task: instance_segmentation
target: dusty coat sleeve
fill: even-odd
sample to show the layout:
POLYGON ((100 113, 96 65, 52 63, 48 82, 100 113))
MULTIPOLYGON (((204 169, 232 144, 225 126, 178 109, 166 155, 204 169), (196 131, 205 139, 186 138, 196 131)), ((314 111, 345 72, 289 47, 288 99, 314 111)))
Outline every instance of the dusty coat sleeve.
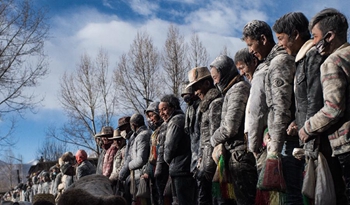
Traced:
POLYGON ((113 166, 113 170, 109 178, 112 180, 117 180, 119 176, 119 173, 123 166, 124 160, 125 156, 124 158, 125 146, 120 149, 119 148, 115 156, 113 166))
POLYGON ((243 118, 245 114, 245 109, 249 94, 250 86, 246 84, 241 82, 238 83, 232 86, 226 94, 224 98, 223 108, 222 111, 220 127, 215 131, 210 140, 213 147, 221 143, 223 143, 232 138, 237 134, 243 118))
POLYGON ((248 136, 248 147, 250 151, 254 152, 258 152, 262 145, 263 141, 263 134, 264 130, 267 126, 267 113, 268 111, 266 101, 265 86, 264 81, 265 83, 265 78, 267 71, 267 66, 257 71, 255 71, 251 87, 250 94, 247 105, 246 110, 245 127, 245 131, 248 136))
POLYGON ((276 56, 271 62, 266 78, 266 87, 268 96, 267 97, 267 104, 269 108, 268 121, 268 127, 271 140, 268 144, 268 152, 274 152, 281 153, 286 134, 286 130, 288 126, 292 119, 290 107, 291 108, 292 103, 293 85, 295 70, 295 65, 294 58, 290 58, 287 54, 276 56))
POLYGON ((334 63, 329 62, 322 64, 321 69, 321 81, 323 89, 324 102, 324 106, 315 115, 305 122, 305 126, 304 128, 307 134, 312 135, 316 135, 325 131, 330 128, 330 126, 339 121, 339 119, 343 116, 346 106, 346 86, 347 84, 345 76, 341 68, 337 67, 334 63))
POLYGON ((130 161, 130 155, 129 153, 130 147, 127 146, 129 145, 127 145, 124 152, 125 153, 124 157, 125 159, 122 165, 122 167, 119 173, 119 179, 123 181, 129 176, 130 172, 128 165, 130 161))
POLYGON ((209 111, 209 125, 210 123, 209 135, 212 136, 216 130, 220 127, 220 123, 222 107, 222 103, 221 100, 215 100, 210 104, 209 111))
POLYGON ((136 157, 131 160, 128 165, 130 170, 133 170, 140 169, 147 163, 150 150, 150 143, 149 145, 150 137, 151 133, 147 131, 142 131, 137 137, 133 146, 136 146, 136 157))
POLYGON ((60 173, 62 172, 58 173, 54 181, 54 183, 52 193, 55 197, 56 196, 58 191, 58 186, 61 182, 62 178, 62 173, 60 173))
POLYGON ((77 167, 77 171, 76 176, 78 180, 82 177, 86 175, 88 172, 88 167, 83 163, 77 167))

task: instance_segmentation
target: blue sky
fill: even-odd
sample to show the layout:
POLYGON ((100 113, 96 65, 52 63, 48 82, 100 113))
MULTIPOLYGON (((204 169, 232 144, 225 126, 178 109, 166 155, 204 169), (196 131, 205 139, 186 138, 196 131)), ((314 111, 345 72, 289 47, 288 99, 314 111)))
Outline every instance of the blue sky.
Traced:
MULTIPOLYGON (((32 0, 39 6, 46 6, 49 10, 50 37, 44 47, 49 57, 50 73, 35 90, 36 93, 45 96, 45 100, 38 109, 36 114, 28 113, 24 119, 20 119, 14 136, 19 141, 13 149, 16 157, 22 156, 24 163, 33 160, 36 156, 36 151, 44 140, 47 127, 52 124, 61 125, 66 119, 56 96, 59 90, 59 80, 65 70, 74 70, 79 62, 82 54, 86 52, 91 56, 95 56, 99 49, 103 48, 108 51, 110 58, 110 68, 114 69, 119 57, 128 51, 129 47, 138 31, 147 31, 152 38, 159 51, 162 49, 166 38, 168 26, 171 22, 177 26, 187 42, 190 38, 193 32, 196 32, 209 53, 211 62, 218 55, 225 45, 232 56, 238 50, 245 47, 245 43, 240 40, 242 27, 249 21, 255 19, 263 20, 272 26, 276 19, 289 11, 302 11, 309 19, 323 8, 332 7, 342 11, 349 19, 350 15, 350 1, 346 0, 308 0, 283 1, 279 0, 234 0, 230 1, 224 0, 152 0, 66 0, 32 0)), ((6 129, 6 122, 2 121, 0 125, 0 129, 6 129)))

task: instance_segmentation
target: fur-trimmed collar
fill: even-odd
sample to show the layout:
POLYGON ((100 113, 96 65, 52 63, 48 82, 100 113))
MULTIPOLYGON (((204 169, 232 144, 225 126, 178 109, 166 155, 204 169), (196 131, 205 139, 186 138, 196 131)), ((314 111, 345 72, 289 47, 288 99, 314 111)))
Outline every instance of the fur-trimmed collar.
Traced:
POLYGON ((214 100, 219 97, 221 97, 221 94, 219 90, 215 88, 211 88, 206 94, 200 104, 200 110, 201 112, 205 112, 209 107, 210 103, 214 100))
POLYGON ((229 82, 227 86, 223 89, 222 93, 224 96, 226 92, 235 84, 241 81, 244 81, 244 77, 238 74, 239 75, 237 75, 229 82))
POLYGON ((301 60, 301 59, 305 57, 306 53, 314 46, 313 41, 314 40, 309 40, 305 42, 298 52, 295 58, 295 62, 297 62, 301 60))

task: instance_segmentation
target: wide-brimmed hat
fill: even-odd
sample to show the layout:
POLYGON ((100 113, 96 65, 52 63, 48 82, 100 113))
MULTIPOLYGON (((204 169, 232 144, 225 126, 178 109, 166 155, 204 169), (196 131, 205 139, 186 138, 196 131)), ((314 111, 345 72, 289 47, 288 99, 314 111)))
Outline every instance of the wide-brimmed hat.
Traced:
POLYGON ((187 88, 191 86, 201 80, 204 79, 211 77, 211 75, 209 69, 206 67, 196 67, 189 71, 188 74, 189 84, 185 87, 187 88))
POLYGON ((184 97, 184 95, 189 94, 194 94, 193 90, 191 86, 187 86, 186 84, 182 86, 181 97, 184 97))
POLYGON ((118 123, 118 128, 119 128, 124 125, 126 125, 130 123, 130 116, 127 116, 119 118, 118 123))
POLYGON ((121 131, 119 129, 115 129, 113 135, 113 137, 107 139, 111 140, 123 138, 121 135, 121 131))
POLYGON ((55 204, 55 199, 54 195, 50 194, 37 194, 33 196, 33 204, 37 203, 36 202, 42 201, 51 202, 49 203, 55 204))
POLYGON ((113 135, 113 128, 110 126, 104 126, 103 128, 102 126, 101 132, 95 135, 95 137, 112 137, 113 135))

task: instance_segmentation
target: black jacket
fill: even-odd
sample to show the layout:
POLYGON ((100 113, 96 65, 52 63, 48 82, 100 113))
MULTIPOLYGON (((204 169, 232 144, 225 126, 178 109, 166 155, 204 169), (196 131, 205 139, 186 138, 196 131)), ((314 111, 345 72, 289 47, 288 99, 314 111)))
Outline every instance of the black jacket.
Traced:
POLYGON ((197 100, 187 107, 185 117, 185 132, 190 136, 191 142, 191 150, 192 154, 191 163, 191 167, 190 169, 193 174, 195 172, 198 160, 200 139, 200 122, 201 114, 198 108, 200 101, 201 100, 197 100))
POLYGON ((201 131, 200 138, 200 153, 199 157, 201 158, 200 171, 205 171, 214 174, 216 167, 216 165, 212 158, 212 154, 213 148, 210 143, 210 138, 214 133, 220 126, 221 118, 221 114, 223 102, 223 98, 219 90, 215 88, 213 88, 208 91, 204 97, 203 101, 201 101, 200 108, 200 112, 202 113, 201 117, 200 130, 201 131))
MULTIPOLYGON (((323 96, 322 87, 320 79, 320 67, 326 57, 320 55, 315 47, 310 47, 311 45, 307 42, 303 47, 299 52, 296 59, 296 70, 294 86, 296 110, 295 115, 295 121, 299 130, 303 127, 306 120, 308 119, 320 110, 323 106, 323 96)), ((314 147, 314 139, 307 144, 305 148, 313 151, 314 147)))
POLYGON ((191 152, 190 137, 186 133, 184 128, 185 122, 185 116, 181 110, 176 110, 169 120, 166 122, 167 126, 167 129, 164 146, 164 160, 169 166, 169 175, 173 177, 180 176, 188 176, 192 174, 190 174, 191 152))

